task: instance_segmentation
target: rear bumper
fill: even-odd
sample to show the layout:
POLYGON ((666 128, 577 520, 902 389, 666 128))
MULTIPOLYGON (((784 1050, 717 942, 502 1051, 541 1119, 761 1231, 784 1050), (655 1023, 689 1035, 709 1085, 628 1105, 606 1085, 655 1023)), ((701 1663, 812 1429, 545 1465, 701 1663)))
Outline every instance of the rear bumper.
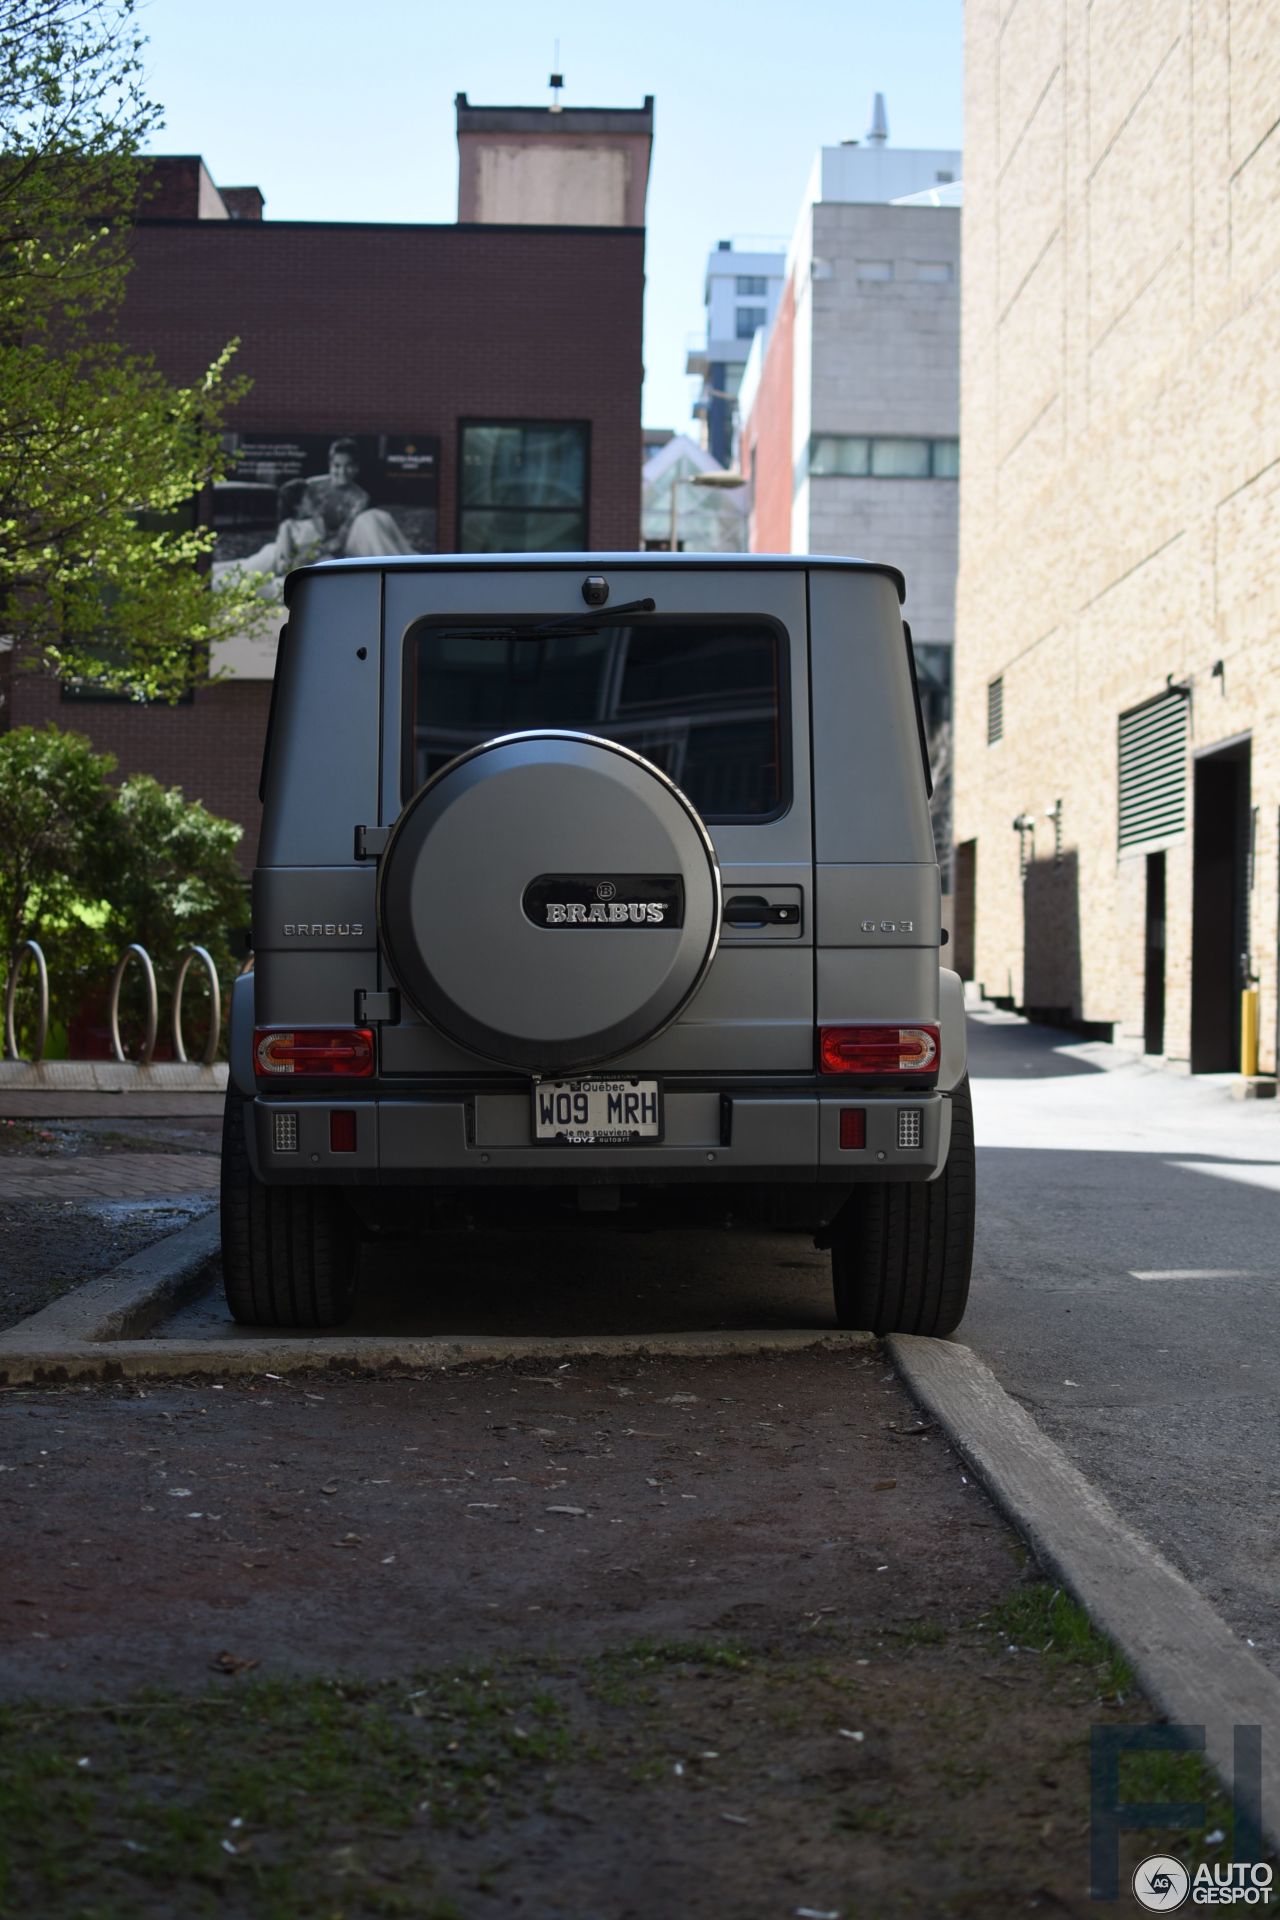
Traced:
POLYGON ((831 1185, 864 1181, 925 1181, 937 1177, 945 1164, 950 1135, 950 1097, 944 1093, 782 1092, 668 1089, 665 1095, 665 1138, 626 1146, 568 1146, 532 1143, 528 1093, 379 1094, 350 1099, 337 1092, 299 1098, 282 1090, 255 1099, 249 1146, 258 1176, 270 1184, 415 1185, 661 1184, 700 1181, 831 1185), (852 1107, 865 1112, 865 1147, 840 1148, 840 1113, 852 1107), (355 1150, 334 1151, 331 1119, 334 1111, 355 1115, 355 1150), (902 1115, 918 1116, 919 1146, 898 1145, 916 1126, 902 1115), (295 1115, 295 1126, 276 1127, 276 1116, 295 1115), (281 1148, 281 1135, 297 1143, 281 1148))

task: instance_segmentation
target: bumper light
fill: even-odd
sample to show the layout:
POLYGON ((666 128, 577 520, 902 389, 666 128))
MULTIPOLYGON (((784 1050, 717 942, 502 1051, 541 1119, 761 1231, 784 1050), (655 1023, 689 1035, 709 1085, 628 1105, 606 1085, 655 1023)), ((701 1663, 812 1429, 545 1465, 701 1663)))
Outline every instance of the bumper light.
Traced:
POLYGON ((820 1066, 824 1073, 869 1075, 932 1074, 937 1072, 940 1050, 940 1034, 937 1026, 929 1024, 902 1026, 893 1024, 840 1027, 825 1027, 820 1030, 820 1066))
POLYGON ((919 1149, 922 1145, 922 1116, 920 1108, 904 1108, 898 1110, 897 1123, 897 1145, 899 1149, 919 1149))
POLYGON ((299 1077, 371 1077, 375 1069, 374 1037, 371 1029, 332 1029, 310 1028, 289 1030, 256 1030, 254 1036, 255 1075, 266 1079, 284 1075, 299 1077))

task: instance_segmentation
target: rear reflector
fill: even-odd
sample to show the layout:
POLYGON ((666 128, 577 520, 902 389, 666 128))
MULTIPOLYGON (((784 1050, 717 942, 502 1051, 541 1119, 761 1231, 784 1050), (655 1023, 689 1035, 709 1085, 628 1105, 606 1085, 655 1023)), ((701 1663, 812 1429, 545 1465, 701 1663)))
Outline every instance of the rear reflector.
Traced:
POLYGON ((356 1151, 357 1139, 357 1114, 350 1110, 335 1110, 330 1112, 330 1150, 335 1153, 352 1153, 356 1151))
POLYGON ((258 1076, 370 1077, 375 1069, 374 1035, 370 1029, 332 1029, 311 1028, 288 1030, 256 1030, 254 1037, 255 1070, 258 1076))
POLYGON ((820 1030, 820 1066, 824 1073, 876 1075, 936 1073, 940 1049, 940 1030, 934 1025, 901 1026, 894 1024, 841 1027, 825 1027, 820 1030))
POLYGON ((840 1117, 839 1142, 841 1149, 865 1149, 866 1139, 866 1115, 864 1109, 841 1109, 840 1117))

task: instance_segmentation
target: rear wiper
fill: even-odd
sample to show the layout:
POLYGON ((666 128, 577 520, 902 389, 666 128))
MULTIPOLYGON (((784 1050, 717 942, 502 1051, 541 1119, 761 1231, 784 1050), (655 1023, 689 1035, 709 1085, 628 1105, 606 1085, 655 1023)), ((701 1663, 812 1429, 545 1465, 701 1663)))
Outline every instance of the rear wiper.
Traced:
POLYGON ((616 607, 593 609, 583 614, 560 617, 551 621, 512 630, 518 638, 549 638, 597 631, 615 624, 623 616, 652 613, 656 610, 656 602, 650 597, 620 604, 616 607))

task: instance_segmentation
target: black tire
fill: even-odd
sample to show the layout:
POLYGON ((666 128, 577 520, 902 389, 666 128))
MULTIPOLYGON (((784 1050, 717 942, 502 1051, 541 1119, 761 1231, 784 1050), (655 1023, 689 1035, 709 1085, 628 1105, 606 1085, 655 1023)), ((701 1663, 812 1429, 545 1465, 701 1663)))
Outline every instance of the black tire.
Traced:
POLYGON ((342 1195, 318 1186, 268 1186, 257 1178, 250 1163, 245 1137, 249 1100, 229 1086, 224 1109, 220 1194, 222 1267, 226 1299, 235 1321, 252 1326, 311 1328, 336 1326, 348 1317, 354 1301, 358 1245, 355 1218, 342 1195))
POLYGON ((963 1318, 970 1285, 975 1217, 975 1153, 970 1085, 966 1075, 951 1095, 951 1137, 946 1169, 930 1183, 898 1184, 883 1182, 857 1187, 833 1223, 831 1246, 833 1287, 837 1325, 882 1335, 894 1332, 939 1336, 953 1332, 963 1318))

